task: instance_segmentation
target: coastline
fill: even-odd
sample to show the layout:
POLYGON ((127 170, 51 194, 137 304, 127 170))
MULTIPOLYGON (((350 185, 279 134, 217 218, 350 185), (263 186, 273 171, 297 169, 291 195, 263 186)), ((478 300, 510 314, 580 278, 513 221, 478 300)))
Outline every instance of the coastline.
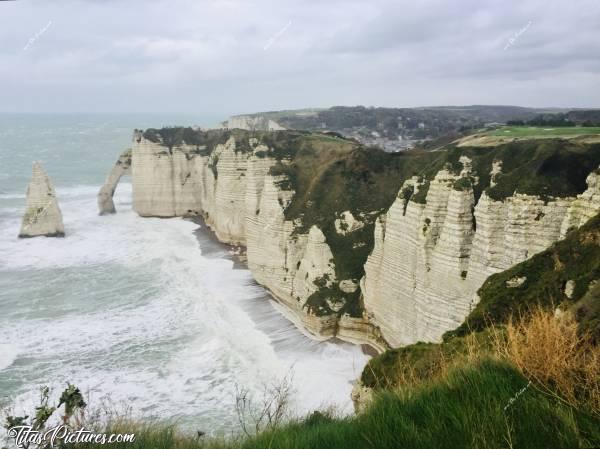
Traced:
MULTIPOLYGON (((239 245, 230 245, 219 240, 213 229, 209 226, 201 215, 187 216, 182 219, 190 221, 199 226, 193 233, 202 251, 203 256, 210 258, 216 258, 229 260, 233 262, 233 269, 238 270, 242 269, 250 271, 247 263, 246 254, 246 247, 239 245)), ((259 287, 264 291, 266 299, 271 302, 274 309, 284 318, 292 324, 301 334, 310 339, 317 342, 328 342, 336 344, 348 343, 360 347, 363 354, 372 357, 377 355, 383 351, 370 342, 341 338, 337 335, 332 337, 328 336, 321 336, 316 333, 312 333, 300 318, 274 295, 269 289, 253 280, 254 285, 259 287)))

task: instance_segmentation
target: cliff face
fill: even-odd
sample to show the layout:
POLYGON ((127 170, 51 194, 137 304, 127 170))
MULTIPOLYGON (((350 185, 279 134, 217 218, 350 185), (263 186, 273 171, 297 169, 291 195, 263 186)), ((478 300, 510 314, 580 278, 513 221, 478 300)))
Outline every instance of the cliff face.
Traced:
POLYGON ((285 130, 285 128, 280 125, 275 121, 265 116, 233 116, 223 123, 223 127, 229 129, 239 129, 255 131, 258 130, 264 131, 285 130))
POLYGON ((27 190, 26 201, 26 209, 23 219, 19 237, 23 238, 40 236, 57 237, 64 237, 65 234, 61 210, 60 210, 52 181, 39 163, 35 162, 32 169, 32 178, 27 190))
POLYGON ((380 328, 385 339, 395 347, 422 341, 438 341, 443 333, 459 326, 478 301, 476 293, 487 277, 510 267, 545 249, 558 239, 563 238, 568 230, 579 226, 600 211, 598 174, 592 173, 587 177, 588 189, 577 197, 542 199, 535 195, 515 194, 501 201, 494 201, 484 191, 476 205, 470 182, 457 183, 469 176, 468 161, 461 174, 452 174, 445 170, 439 172, 430 184, 425 205, 399 197, 385 215, 379 219, 376 227, 374 248, 365 265, 365 275, 361 282, 365 308, 372 323, 380 328))
MULTIPOLYGON (((178 144, 169 149, 161 143, 149 141, 140 133, 135 133, 132 151, 133 208, 139 215, 163 217, 201 215, 220 240, 226 243, 246 246, 248 266, 257 282, 268 288, 283 306, 282 311, 299 326, 321 340, 336 336, 357 343, 368 341, 376 330, 360 317, 315 314, 308 310, 307 301, 320 287, 337 285, 333 254, 321 229, 315 225, 305 232, 298 232, 298 222, 286 219, 285 212, 294 195, 294 191, 285 188, 286 175, 270 175, 270 169, 280 161, 268 155, 269 148, 253 137, 242 143, 232 136, 208 151, 206 145, 178 144)), ((342 304, 332 298, 328 303, 333 311, 342 304)), ((371 343, 380 349, 385 348, 375 341, 371 343)), ((101 189, 114 191, 111 184, 101 189)))
MULTIPOLYGON (((142 216, 174 216, 201 215, 223 243, 246 245, 248 266, 256 280, 272 292, 289 318, 318 338, 338 337, 356 343, 368 343, 379 350, 420 341, 438 341, 444 332, 458 327, 479 300, 475 293, 489 275, 501 271, 539 252, 600 211, 600 185, 596 171, 587 177, 588 189, 577 196, 554 197, 531 194, 497 194, 510 190, 518 178, 518 187, 526 192, 546 180, 544 171, 528 177, 515 175, 528 161, 510 159, 511 155, 525 156, 506 147, 508 173, 502 174, 502 161, 490 150, 462 155, 463 151, 399 155, 395 156, 362 148, 354 141, 299 132, 270 133, 231 131, 196 132, 190 129, 166 129, 135 133, 131 156, 134 210, 142 216), (412 176, 419 171, 426 176, 412 176)), ((568 178, 570 191, 581 192, 578 175, 568 178)), ((584 161, 586 168, 599 165, 595 155, 584 161)), ((112 181, 118 174, 109 176, 107 191, 115 191, 112 181)), ((549 160, 557 151, 548 147, 549 160)), ((545 164, 549 171, 561 164, 545 164)), ((539 167, 544 164, 534 160, 531 166, 539 167)))

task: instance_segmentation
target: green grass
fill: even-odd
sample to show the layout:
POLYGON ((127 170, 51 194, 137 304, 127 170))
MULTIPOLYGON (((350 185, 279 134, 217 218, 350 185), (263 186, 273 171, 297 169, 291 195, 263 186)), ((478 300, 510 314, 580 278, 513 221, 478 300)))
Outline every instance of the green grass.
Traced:
POLYGON ((520 126, 507 126, 489 132, 488 135, 502 137, 533 137, 557 137, 566 136, 564 137, 591 135, 600 135, 600 127, 542 127, 520 126))
MULTIPOLYGON (((228 442, 207 440, 198 444, 193 438, 178 437, 169 427, 165 429, 146 427, 137 432, 138 440, 135 444, 110 446, 115 449, 201 448, 280 449, 450 449, 486 449, 509 448, 537 449, 584 448, 598 446, 600 442, 600 423, 595 419, 540 393, 533 387, 525 389, 507 409, 508 402, 529 383, 509 364, 488 360, 453 369, 445 378, 392 392, 388 391, 378 395, 375 401, 363 414, 344 418, 336 418, 317 412, 305 418, 253 437, 228 442)), ((92 449, 100 446, 82 445, 77 447, 92 449)))
MULTIPOLYGON (((360 380, 364 386, 377 390, 394 389, 400 385, 417 381, 421 382, 433 378, 439 374, 443 361, 455 360, 468 354, 470 344, 474 345, 480 351, 492 352, 495 334, 487 330, 470 334, 471 342, 466 337, 460 336, 452 337, 441 343, 429 343, 421 342, 398 348, 388 350, 370 359, 363 370, 360 380)), ((500 329, 495 330, 499 333, 503 331, 500 329)))

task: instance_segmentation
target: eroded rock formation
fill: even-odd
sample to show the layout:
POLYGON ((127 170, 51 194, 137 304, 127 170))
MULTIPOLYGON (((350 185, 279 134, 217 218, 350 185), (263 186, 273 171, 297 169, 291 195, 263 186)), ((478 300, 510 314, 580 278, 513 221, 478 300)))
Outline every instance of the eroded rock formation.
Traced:
POLYGON ((32 177, 27 189, 26 202, 26 208, 19 235, 20 238, 24 238, 40 236, 55 237, 64 237, 65 233, 61 211, 59 207, 54 187, 49 177, 42 167, 40 163, 34 162, 32 170, 32 177))
MULTIPOLYGON (((408 178, 391 207, 375 221, 373 248, 364 268, 363 279, 338 278, 332 244, 317 223, 305 227, 300 218, 286 219, 286 211, 295 195, 285 175, 273 174, 272 167, 290 162, 275 157, 271 148, 249 134, 244 138, 230 134, 208 148, 206 143, 169 145, 144 138, 144 133, 136 132, 132 150, 133 209, 141 216, 173 217, 200 214, 222 242, 247 246, 248 267, 257 281, 271 291, 291 320, 318 338, 338 337, 356 343, 368 343, 379 350, 420 341, 438 341, 444 332, 459 325, 479 299, 475 293, 489 275, 505 269, 544 249, 600 210, 600 185, 597 172, 588 177, 588 190, 577 197, 543 199, 533 195, 515 194, 501 200, 494 200, 484 192, 477 199, 474 190, 481 174, 473 172, 471 160, 464 156, 458 158, 463 169, 447 166, 428 181, 415 176, 408 178), (358 313, 343 313, 346 298, 362 296, 362 308, 358 313)), ((357 219, 348 211, 332 215, 331 221, 334 234, 348 238, 364 229, 364 214, 357 219)), ((491 183, 495 182, 502 169, 501 160, 491 165, 491 183)))
POLYGON ((117 213, 113 201, 113 196, 119 181, 123 175, 131 174, 131 148, 122 153, 113 167, 108 176, 97 197, 99 211, 100 215, 117 213))

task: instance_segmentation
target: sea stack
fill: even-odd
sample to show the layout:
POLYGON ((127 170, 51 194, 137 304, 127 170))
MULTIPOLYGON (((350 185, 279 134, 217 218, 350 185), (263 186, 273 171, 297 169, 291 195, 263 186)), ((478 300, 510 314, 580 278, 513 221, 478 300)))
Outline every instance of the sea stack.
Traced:
POLYGON ((60 210, 53 185, 49 177, 42 167, 40 163, 34 162, 32 170, 32 178, 27 190, 26 203, 26 209, 18 238, 26 238, 39 236, 56 237, 65 237, 64 228, 61 210, 60 210))

